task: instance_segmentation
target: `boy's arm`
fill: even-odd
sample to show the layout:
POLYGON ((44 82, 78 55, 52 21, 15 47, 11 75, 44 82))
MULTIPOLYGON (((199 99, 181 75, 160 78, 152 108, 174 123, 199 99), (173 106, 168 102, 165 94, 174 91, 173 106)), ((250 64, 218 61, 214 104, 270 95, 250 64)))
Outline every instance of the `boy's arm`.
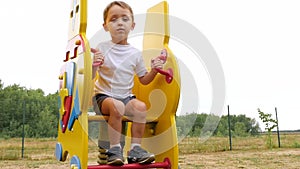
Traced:
POLYGON ((94 56, 93 57, 92 73, 92 79, 94 79, 96 75, 96 73, 99 67, 100 66, 102 65, 104 61, 104 57, 100 50, 98 49, 91 48, 91 52, 92 52, 94 56))
POLYGON ((92 79, 94 79, 96 75, 97 69, 98 71, 98 67, 93 66, 92 69, 92 79))
POLYGON ((139 78, 139 81, 144 85, 146 85, 153 81, 153 80, 158 72, 154 69, 152 68, 150 72, 148 72, 143 76, 139 78))
POLYGON ((162 69, 163 65, 163 61, 158 57, 154 59, 152 59, 151 64, 151 71, 146 73, 145 75, 139 78, 139 81, 144 85, 146 85, 153 81, 153 80, 158 72, 156 69, 162 69))

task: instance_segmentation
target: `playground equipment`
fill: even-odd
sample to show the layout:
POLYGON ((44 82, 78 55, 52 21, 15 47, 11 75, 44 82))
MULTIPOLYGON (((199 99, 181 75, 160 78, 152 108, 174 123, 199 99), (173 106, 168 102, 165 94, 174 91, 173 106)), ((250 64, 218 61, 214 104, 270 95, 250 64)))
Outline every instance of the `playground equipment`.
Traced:
MULTIPOLYGON (((136 77, 133 91, 137 98, 145 102, 148 108, 147 121, 145 133, 143 137, 142 146, 156 155, 156 163, 143 165, 139 164, 126 164, 122 166, 96 165, 88 165, 88 143, 89 139, 88 132, 88 121, 98 121, 102 124, 100 129, 99 144, 106 133, 105 125, 108 117, 100 115, 88 116, 87 111, 91 102, 93 86, 92 71, 92 62, 89 44, 86 38, 87 14, 87 1, 83 0, 72 0, 69 24, 69 34, 65 60, 60 72, 59 79, 60 84, 59 91, 59 113, 58 140, 56 144, 55 155, 58 161, 64 161, 70 156, 70 164, 72 169, 125 168, 178 168, 178 148, 175 117, 180 95, 180 82, 179 69, 174 55, 168 47, 169 37, 168 8, 168 3, 164 1, 148 9, 147 13, 143 46, 143 55, 146 66, 150 69, 150 61, 154 56, 158 56, 165 60, 164 67, 156 77, 153 82, 148 85, 141 85, 136 77), (164 49, 161 53, 161 49, 164 49)), ((126 143, 124 150, 128 151, 128 142, 130 142, 130 120, 124 117, 124 122, 128 122, 127 129, 127 133, 125 137, 126 143)))

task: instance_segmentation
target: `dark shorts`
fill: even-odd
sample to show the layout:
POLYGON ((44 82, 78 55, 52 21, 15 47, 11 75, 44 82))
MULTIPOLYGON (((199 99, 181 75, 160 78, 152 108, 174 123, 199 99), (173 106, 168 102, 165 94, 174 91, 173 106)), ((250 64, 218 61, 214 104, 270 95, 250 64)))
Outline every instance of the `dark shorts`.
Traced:
POLYGON ((94 110, 96 113, 97 114, 101 114, 101 109, 103 101, 107 98, 113 98, 120 101, 124 103, 125 106, 130 100, 137 98, 135 97, 137 96, 133 95, 129 96, 123 99, 119 98, 112 97, 104 94, 98 94, 94 96, 93 99, 94 110))

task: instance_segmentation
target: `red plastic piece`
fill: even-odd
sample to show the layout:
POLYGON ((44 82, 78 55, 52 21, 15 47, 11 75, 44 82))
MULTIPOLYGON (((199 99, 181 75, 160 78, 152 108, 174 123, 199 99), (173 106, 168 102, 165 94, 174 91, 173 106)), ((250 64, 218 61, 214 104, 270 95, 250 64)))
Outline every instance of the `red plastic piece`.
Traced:
POLYGON ((64 62, 66 62, 70 60, 71 59, 75 59, 78 55, 78 54, 82 53, 86 51, 86 47, 84 41, 84 37, 83 39, 82 35, 77 35, 71 39, 68 44, 66 48, 66 59, 65 57, 64 62))
POLYGON ((173 70, 170 68, 166 70, 158 69, 156 69, 160 74, 165 75, 166 81, 167 83, 171 83, 173 79, 173 70))
POLYGON ((104 165, 96 165, 88 166, 88 169, 121 169, 125 168, 130 169, 139 169, 154 168, 158 168, 171 169, 171 163, 169 159, 170 158, 165 158, 163 162, 160 162, 148 164, 127 164, 120 166, 104 165))
POLYGON ((163 49, 161 52, 160 56, 158 56, 163 62, 163 64, 166 62, 168 54, 166 49, 163 49))
POLYGON ((65 111, 62 117, 62 132, 64 133, 67 127, 67 126, 71 112, 72 98, 72 96, 67 96, 65 99, 64 104, 63 102, 65 109, 65 111))
MULTIPOLYGON (((156 69, 160 74, 165 75, 166 79, 167 84, 168 83, 171 83, 173 79, 173 70, 170 68, 166 70, 160 69, 156 69)), ((164 64, 166 63, 168 54, 166 49, 163 49, 158 57, 163 63, 164 64)))
POLYGON ((101 66, 103 63, 104 62, 93 62, 92 66, 95 67, 101 66))

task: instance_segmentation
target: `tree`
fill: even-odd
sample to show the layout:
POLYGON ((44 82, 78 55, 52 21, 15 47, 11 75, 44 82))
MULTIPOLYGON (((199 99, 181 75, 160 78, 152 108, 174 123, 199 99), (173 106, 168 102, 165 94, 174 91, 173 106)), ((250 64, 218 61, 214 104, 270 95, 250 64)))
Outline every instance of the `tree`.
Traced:
POLYGON ((234 133, 237 137, 238 136, 244 137, 249 135, 249 134, 246 129, 245 123, 241 122, 237 122, 235 125, 235 129, 234 133))
POLYGON ((1 78, 0 81, 0 89, 1 91, 4 85, 2 82, 1 78))
POLYGON ((24 112, 25 114, 25 137, 54 137, 57 135, 58 107, 58 93, 52 94, 45 96, 43 90, 39 89, 26 89, 26 88, 16 84, 3 87, 2 81, 0 79, 0 137, 10 138, 11 137, 22 137, 23 117, 24 112))
POLYGON ((268 133, 267 138, 267 144, 269 148, 272 148, 273 146, 272 138, 271 133, 272 135, 272 131, 276 126, 277 128, 278 122, 278 121, 272 118, 272 114, 270 114, 262 112, 258 107, 259 117, 265 125, 265 131, 266 129, 268 133))
MULTIPOLYGON (((204 113, 200 114, 193 113, 191 114, 187 114, 183 116, 177 116, 176 120, 177 130, 179 136, 196 136, 194 137, 210 135, 224 136, 228 136, 228 116, 222 116, 221 118, 218 116, 204 113)), ((231 129, 235 136, 245 137, 252 135, 258 135, 260 130, 259 125, 254 119, 249 118, 244 115, 230 115, 231 124, 232 128, 231 129)))

